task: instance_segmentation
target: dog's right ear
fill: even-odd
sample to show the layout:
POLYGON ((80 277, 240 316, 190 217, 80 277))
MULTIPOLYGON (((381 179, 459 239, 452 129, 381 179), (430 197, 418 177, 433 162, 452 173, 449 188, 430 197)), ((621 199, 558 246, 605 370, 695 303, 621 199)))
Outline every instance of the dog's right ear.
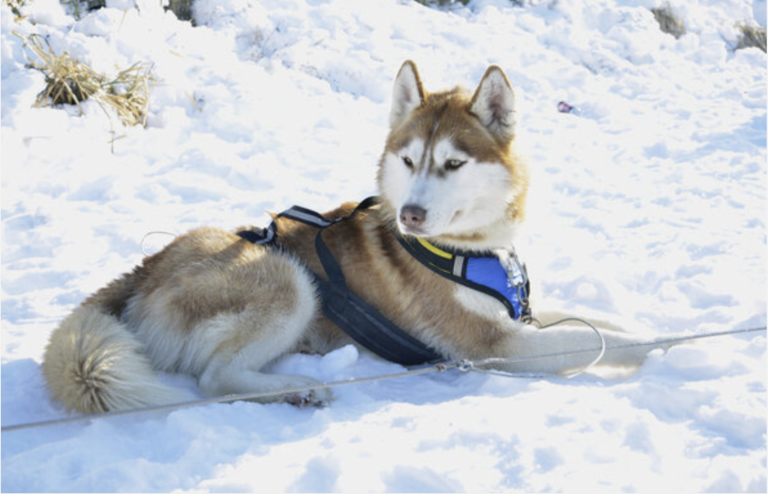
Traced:
POLYGON ((410 60, 406 60, 402 66, 397 76, 394 84, 393 101, 390 116, 390 127, 394 128, 403 122, 410 112, 422 104, 425 97, 424 90, 415 63, 410 60))

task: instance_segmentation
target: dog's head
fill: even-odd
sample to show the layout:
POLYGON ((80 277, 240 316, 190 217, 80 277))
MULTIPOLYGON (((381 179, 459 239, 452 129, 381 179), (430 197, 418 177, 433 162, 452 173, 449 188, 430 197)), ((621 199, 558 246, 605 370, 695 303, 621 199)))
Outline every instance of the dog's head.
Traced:
POLYGON ((430 94, 425 91, 414 63, 406 60, 395 80, 390 122, 390 131, 378 170, 378 183, 384 209, 393 219, 402 233, 428 238, 443 244, 469 248, 485 248, 504 247, 509 243, 516 226, 522 221, 528 182, 527 169, 511 150, 515 134, 515 97, 507 77, 498 66, 490 66, 473 94, 461 88, 430 94))

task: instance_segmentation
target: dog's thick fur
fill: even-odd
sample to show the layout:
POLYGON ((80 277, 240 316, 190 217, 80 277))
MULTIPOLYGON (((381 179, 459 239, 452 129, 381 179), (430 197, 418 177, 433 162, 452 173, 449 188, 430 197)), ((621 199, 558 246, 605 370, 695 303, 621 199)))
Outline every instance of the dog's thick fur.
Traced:
MULTIPOLYGON (((54 330, 44 356, 43 371, 52 395, 70 409, 88 413, 176 402, 192 398, 191 393, 161 382, 157 371, 186 373, 197 377, 201 391, 208 395, 270 391, 317 384, 308 377, 262 373, 262 368, 288 352, 327 352, 353 341, 323 316, 309 269, 324 276, 313 244, 317 229, 279 217, 279 250, 249 243, 233 233, 206 227, 176 238, 168 247, 90 297, 54 330)), ((474 94, 459 88, 432 94, 425 92, 414 63, 407 61, 396 78, 390 123, 391 129, 380 163, 378 178, 382 204, 327 229, 322 235, 343 269, 349 288, 397 324, 450 360, 520 356, 594 347, 598 340, 592 331, 577 327, 542 330, 510 319, 499 301, 434 274, 405 251, 396 239, 397 231, 426 238, 435 245, 487 251, 511 247, 517 228, 524 218, 528 170, 514 152, 516 98, 501 68, 490 66, 474 94)), ((563 372, 589 363, 594 354, 525 362, 505 369, 519 371, 563 372)), ((608 352, 603 362, 616 365, 638 365, 644 357, 643 349, 608 352)), ((275 398, 299 405, 325 404, 332 398, 327 390, 275 398)), ((632 341, 636 337, 617 331, 605 332, 608 345, 632 341)), ((346 204, 326 214, 332 218, 348 214, 355 204, 346 204)))

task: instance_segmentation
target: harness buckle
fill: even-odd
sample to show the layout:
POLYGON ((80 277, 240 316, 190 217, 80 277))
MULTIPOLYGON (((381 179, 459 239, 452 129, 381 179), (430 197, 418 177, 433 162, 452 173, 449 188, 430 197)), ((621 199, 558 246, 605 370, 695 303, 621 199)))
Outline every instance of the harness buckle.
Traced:
POLYGON ((533 321, 532 310, 530 306, 529 293, 529 279, 526 265, 521 262, 514 249, 508 250, 504 265, 506 269, 511 286, 516 290, 521 310, 520 319, 523 323, 528 324, 533 321))

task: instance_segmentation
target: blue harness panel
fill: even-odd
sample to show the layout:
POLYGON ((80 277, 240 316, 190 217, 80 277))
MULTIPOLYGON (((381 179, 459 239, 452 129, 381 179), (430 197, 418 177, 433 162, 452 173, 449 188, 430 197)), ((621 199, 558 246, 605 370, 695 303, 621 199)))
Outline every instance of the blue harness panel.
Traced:
POLYGON ((524 303, 527 303, 527 289, 524 294, 520 288, 526 285, 526 281, 523 271, 518 264, 514 263, 509 273, 503 266, 498 258, 480 257, 467 259, 466 279, 470 281, 489 288, 505 297, 514 310, 515 317, 520 317, 525 313, 524 303))

